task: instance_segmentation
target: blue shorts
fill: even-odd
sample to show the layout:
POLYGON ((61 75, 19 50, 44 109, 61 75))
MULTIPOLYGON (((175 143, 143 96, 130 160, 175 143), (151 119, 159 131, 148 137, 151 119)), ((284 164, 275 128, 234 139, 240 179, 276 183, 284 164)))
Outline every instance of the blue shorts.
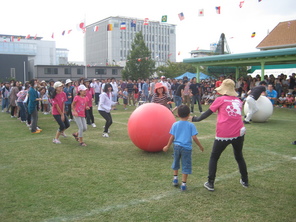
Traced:
POLYGON ((180 160, 182 164, 182 174, 191 174, 192 172, 192 150, 184 149, 186 148, 174 144, 174 160, 172 165, 172 169, 175 170, 179 170, 180 168, 180 160))

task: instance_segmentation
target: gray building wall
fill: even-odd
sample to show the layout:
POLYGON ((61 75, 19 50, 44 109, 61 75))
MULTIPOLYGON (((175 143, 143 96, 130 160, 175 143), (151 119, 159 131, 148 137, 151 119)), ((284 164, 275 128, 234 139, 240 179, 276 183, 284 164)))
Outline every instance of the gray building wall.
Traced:
POLYGON ((94 66, 85 68, 85 66, 53 66, 39 65, 34 67, 35 71, 37 74, 36 78, 47 81, 51 79, 55 81, 60 80, 67 80, 65 79, 77 80, 80 78, 95 79, 93 78, 100 79, 104 79, 111 78, 113 77, 117 79, 121 79, 121 73, 122 67, 102 66, 94 66))
POLYGON ((115 17, 110 17, 92 24, 86 27, 85 42, 85 58, 86 64, 93 65, 97 65, 116 64, 121 66, 125 66, 128 54, 131 49, 131 45, 137 32, 142 31, 142 32, 146 45, 151 52, 151 58, 156 61, 156 66, 163 65, 169 60, 175 63, 176 59, 176 34, 175 25, 171 24, 163 23, 156 21, 149 21, 149 25, 143 25, 144 21, 135 18, 115 17), (119 25, 124 21, 126 24, 126 30, 121 30, 119 25), (107 24, 113 24, 113 31, 107 31, 107 24), (131 23, 134 19, 136 22, 136 28, 131 27, 131 23), (95 25, 99 27, 99 30, 95 32, 94 29, 95 25))

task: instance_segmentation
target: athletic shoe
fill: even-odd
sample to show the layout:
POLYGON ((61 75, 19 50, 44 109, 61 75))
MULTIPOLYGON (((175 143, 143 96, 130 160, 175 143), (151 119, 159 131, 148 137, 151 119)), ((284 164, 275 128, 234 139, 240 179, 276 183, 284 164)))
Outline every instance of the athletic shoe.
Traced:
POLYGON ((3 109, 2 112, 5 112, 3 109))
POLYGON ((290 144, 295 145, 296 145, 296 141, 294 141, 290 144))
POLYGON ((178 179, 174 179, 173 182, 173 186, 176 186, 174 187, 178 186, 178 179))
POLYGON ((108 133, 103 133, 102 136, 108 138, 109 137, 108 133))
POLYGON ((186 185, 181 185, 180 189, 182 190, 180 191, 186 191, 187 188, 186 185))
POLYGON ((95 123, 90 124, 93 125, 91 126, 95 128, 96 126, 96 124, 95 123))
POLYGON ((204 185, 205 188, 210 191, 214 191, 214 184, 213 183, 205 182, 204 185))
POLYGON ((35 132, 30 132, 33 134, 37 134, 41 132, 40 130, 36 130, 35 132))
POLYGON ((57 139, 54 138, 53 141, 53 143, 57 144, 61 144, 61 142, 57 139))
MULTIPOLYGON (((108 128, 108 133, 110 133, 110 130, 108 128)), ((103 129, 105 129, 105 126, 103 126, 103 129)))
POLYGON ((247 182, 245 182, 241 179, 240 178, 240 182, 244 188, 248 188, 248 186, 249 186, 247 182))
POLYGON ((35 128, 40 131, 41 133, 42 131, 43 130, 38 127, 35 128))

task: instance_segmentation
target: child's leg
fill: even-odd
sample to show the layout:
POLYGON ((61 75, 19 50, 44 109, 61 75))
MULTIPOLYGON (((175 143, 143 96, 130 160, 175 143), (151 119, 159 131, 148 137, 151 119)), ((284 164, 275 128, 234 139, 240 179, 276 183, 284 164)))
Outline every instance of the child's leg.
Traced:
POLYGON ((188 174, 182 174, 182 183, 186 183, 187 182, 188 174))

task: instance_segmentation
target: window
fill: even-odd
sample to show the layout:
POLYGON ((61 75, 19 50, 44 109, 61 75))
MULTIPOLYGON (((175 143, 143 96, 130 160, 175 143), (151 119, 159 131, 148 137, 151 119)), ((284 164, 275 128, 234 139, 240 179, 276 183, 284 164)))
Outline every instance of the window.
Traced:
POLYGON ((11 68, 10 70, 11 76, 11 78, 15 79, 15 68, 11 68))
POLYGON ((81 68, 77 68, 77 74, 79 75, 83 75, 84 71, 83 70, 85 69, 81 68))
POLYGON ((118 75, 118 69, 112 69, 112 75, 118 75))
POLYGON ((98 75, 105 75, 106 73, 106 69, 95 69, 95 74, 98 75))
POLYGON ((72 68, 68 67, 64 69, 64 74, 71 74, 71 69, 72 68))
POLYGON ((58 74, 58 68, 44 68, 44 74, 58 74))

